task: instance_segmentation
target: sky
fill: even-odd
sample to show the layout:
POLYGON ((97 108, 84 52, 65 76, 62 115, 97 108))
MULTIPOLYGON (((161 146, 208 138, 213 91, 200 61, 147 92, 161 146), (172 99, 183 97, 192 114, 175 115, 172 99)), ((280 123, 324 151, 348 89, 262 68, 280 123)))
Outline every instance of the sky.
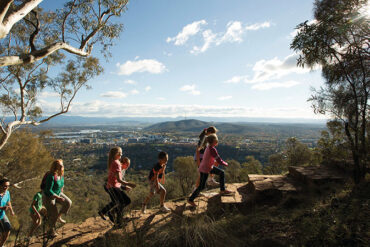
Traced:
MULTIPOLYGON (((298 56, 290 47, 296 26, 304 21, 313 19, 313 0, 161 0, 132 0, 128 5, 127 11, 116 22, 124 23, 124 30, 111 51, 113 55, 107 62, 99 55, 98 50, 93 50, 92 54, 100 58, 105 72, 89 82, 91 90, 81 89, 73 103, 69 115, 100 117, 237 117, 262 118, 299 118, 316 119, 324 117, 314 114, 308 99, 312 93, 311 88, 318 88, 323 84, 320 69, 312 70, 296 67, 296 60, 298 56)), ((42 100, 50 108, 57 103, 52 94, 44 92, 42 100)), ((45 1, 40 6, 51 8, 54 1, 45 1)))

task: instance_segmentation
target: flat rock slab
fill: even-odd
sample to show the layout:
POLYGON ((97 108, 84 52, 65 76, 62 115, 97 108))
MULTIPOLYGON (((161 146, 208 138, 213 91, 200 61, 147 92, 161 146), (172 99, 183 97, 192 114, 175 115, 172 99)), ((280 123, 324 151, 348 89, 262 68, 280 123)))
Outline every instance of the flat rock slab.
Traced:
POLYGON ((322 184, 328 182, 342 182, 345 180, 345 176, 337 171, 336 170, 321 166, 319 167, 304 167, 290 166, 289 169, 289 176, 302 182, 305 183, 322 184))
POLYGON ((248 188, 249 192, 253 193, 258 192, 270 190, 275 190, 285 192, 293 192, 298 190, 299 188, 297 187, 292 179, 286 176, 282 175, 261 175, 252 174, 248 175, 249 179, 248 188))

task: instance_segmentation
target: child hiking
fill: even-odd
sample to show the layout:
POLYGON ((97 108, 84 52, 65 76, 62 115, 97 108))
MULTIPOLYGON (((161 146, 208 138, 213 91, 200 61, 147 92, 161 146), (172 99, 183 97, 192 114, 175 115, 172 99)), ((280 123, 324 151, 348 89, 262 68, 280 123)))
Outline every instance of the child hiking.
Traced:
POLYGON ((10 183, 8 179, 4 178, 3 177, 0 181, 0 235, 0 246, 4 246, 5 243, 9 236, 11 228, 11 225, 7 217, 5 212, 10 209, 11 214, 14 215, 14 212, 11 205, 10 198, 10 194, 8 190, 10 186, 10 183))
POLYGON ((52 164, 50 170, 44 176, 41 186, 43 193, 43 202, 45 206, 47 211, 48 225, 48 230, 47 235, 50 237, 55 237, 58 235, 55 230, 56 221, 60 221, 62 223, 66 223, 61 217, 62 214, 67 214, 72 204, 72 200, 63 193, 64 181, 64 169, 63 160, 57 158, 52 164), (57 204, 61 204, 62 208, 58 211, 57 204))
POLYGON ((166 165, 168 161, 168 155, 167 153, 162 151, 158 155, 158 163, 155 164, 150 172, 148 177, 149 181, 149 187, 150 187, 148 196, 145 199, 142 205, 142 213, 146 213, 147 204, 155 193, 159 194, 160 196, 160 211, 164 212, 168 212, 171 210, 165 206, 164 203, 165 198, 166 194, 166 190, 160 182, 164 183, 165 181, 165 171, 166 165))
MULTIPOLYGON (((203 156, 207 146, 206 138, 211 134, 216 134, 218 130, 214 126, 210 126, 210 127, 204 129, 199 136, 199 140, 197 144, 196 151, 194 156, 194 160, 196 162, 198 169, 203 158, 203 156)), ((210 175, 208 179, 207 184, 211 186, 217 186, 219 183, 214 180, 213 174, 210 175)), ((200 178, 200 173, 199 175, 195 186, 197 187, 199 186, 200 178)))
POLYGON ((42 191, 39 191, 34 195, 32 203, 30 208, 29 209, 31 218, 33 223, 32 224, 28 237, 29 238, 33 235, 34 231, 41 225, 42 221, 41 215, 42 216, 46 216, 46 209, 47 208, 43 207, 42 198, 42 191))
POLYGON ((127 195, 121 188, 122 185, 133 187, 136 185, 127 182, 123 180, 122 171, 122 165, 120 159, 122 155, 122 149, 119 147, 115 147, 110 150, 108 157, 108 179, 107 183, 105 187, 112 201, 108 204, 101 210, 98 213, 102 219, 106 220, 105 215, 109 215, 108 216, 112 222, 113 221, 116 227, 122 227, 122 216, 124 207, 131 203, 131 199, 127 195), (116 214, 116 217, 113 215, 116 214), (109 211, 114 210, 111 212, 109 211))
POLYGON ((209 174, 214 174, 219 175, 220 181, 220 193, 225 195, 233 193, 225 189, 224 171, 214 165, 215 161, 220 165, 229 166, 226 162, 222 160, 217 151, 215 147, 218 143, 218 139, 216 134, 210 134, 206 139, 208 145, 206 149, 201 163, 199 167, 200 177, 200 184, 192 194, 188 200, 188 202, 191 206, 196 207, 196 205, 194 202, 195 199, 204 188, 209 174))

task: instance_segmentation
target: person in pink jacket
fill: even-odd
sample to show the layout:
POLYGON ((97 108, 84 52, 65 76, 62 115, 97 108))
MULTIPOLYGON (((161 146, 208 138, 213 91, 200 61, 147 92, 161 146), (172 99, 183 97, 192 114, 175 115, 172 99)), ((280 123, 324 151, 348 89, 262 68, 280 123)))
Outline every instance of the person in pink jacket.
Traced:
POLYGON ((196 207, 194 200, 205 187, 209 173, 219 175, 220 181, 220 194, 225 195, 234 193, 225 189, 225 180, 224 171, 218 167, 214 166, 215 161, 220 165, 229 166, 226 162, 222 160, 217 151, 215 147, 218 145, 218 139, 216 134, 212 134, 207 136, 206 140, 208 144, 208 146, 205 151, 201 162, 199 167, 200 177, 200 181, 199 185, 189 198, 188 202, 191 206, 196 207))

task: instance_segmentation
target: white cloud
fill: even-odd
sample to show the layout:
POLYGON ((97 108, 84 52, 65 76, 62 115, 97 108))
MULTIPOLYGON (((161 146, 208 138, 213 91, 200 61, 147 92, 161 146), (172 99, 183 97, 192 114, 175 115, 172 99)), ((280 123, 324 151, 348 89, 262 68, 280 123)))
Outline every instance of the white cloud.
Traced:
POLYGON ((295 81, 287 81, 285 82, 265 82, 254 84, 252 87, 252 89, 261 90, 268 90, 276 88, 289 88, 297 85, 300 84, 299 82, 295 81))
POLYGON ((222 96, 218 98, 218 99, 222 101, 231 99, 233 97, 231 96, 222 96))
POLYGON ((161 101, 165 101, 166 99, 163 97, 157 97, 157 100, 161 101))
POLYGON ((133 85, 137 84, 137 82, 133 80, 125 80, 124 82, 125 84, 129 84, 133 85))
POLYGON ((114 91, 110 91, 100 94, 101 97, 114 98, 123 98, 127 97, 127 94, 122 92, 114 91))
POLYGON ((151 87, 150 86, 146 86, 145 89, 146 93, 147 92, 151 90, 151 87))
POLYGON ((134 89, 130 91, 130 94, 135 95, 139 94, 140 92, 138 90, 134 89))
POLYGON ((200 93, 200 91, 196 90, 196 85, 194 84, 192 85, 185 85, 180 88, 180 90, 188 93, 194 95, 199 95, 200 93))
POLYGON ((177 34, 177 36, 173 37, 168 37, 166 41, 167 43, 174 42, 175 45, 178 46, 183 45, 188 41, 189 37, 196 35, 201 29, 202 24, 203 25, 205 25, 208 23, 204 20, 199 20, 201 21, 196 21, 183 27, 182 31, 177 34))
POLYGON ((44 91, 40 93, 39 96, 39 97, 43 98, 54 97, 59 97, 60 95, 56 92, 55 92, 44 91))
POLYGON ((123 64, 117 63, 117 65, 116 65, 119 69, 118 75, 130 75, 134 73, 143 72, 148 72, 154 74, 156 74, 163 73, 166 69, 165 65, 158 61, 153 59, 145 59, 141 60, 131 61, 130 60, 123 64))
POLYGON ((258 30, 264 28, 268 28, 272 25, 271 24, 270 22, 265 22, 261 23, 257 23, 250 25, 248 25, 244 28, 247 30, 254 30, 252 31, 258 30))
POLYGON ((248 76, 235 76, 230 79, 224 82, 224 83, 231 84, 237 84, 243 81, 247 81, 248 80, 248 76))
POLYGON ((225 42, 229 42, 232 43, 237 42, 239 43, 243 41, 242 36, 244 32, 243 28, 242 23, 238 21, 233 21, 235 22, 229 22, 227 25, 227 29, 224 35, 217 41, 216 45, 218 45, 225 42))
POLYGON ((184 27, 182 31, 175 37, 167 38, 167 43, 173 42, 178 46, 186 44, 190 36, 194 36, 201 33, 203 42, 203 45, 194 45, 190 52, 193 54, 197 54, 202 53, 209 49, 213 45, 218 46, 224 43, 242 43, 244 34, 248 31, 255 31, 263 28, 267 28, 271 26, 270 22, 257 23, 249 25, 243 25, 243 23, 239 21, 231 21, 227 23, 225 32, 214 33, 210 28, 202 32, 201 31, 201 25, 207 25, 207 21, 203 20, 202 21, 194 22, 184 27))
MULTIPOLYGON (((179 105, 169 104, 165 105, 155 104, 130 104, 119 102, 111 103, 98 100, 97 101, 85 102, 73 102, 69 115, 83 116, 110 117, 174 117, 183 116, 185 112, 187 116, 218 117, 258 117, 297 118, 324 118, 324 116, 315 115, 310 107, 303 108, 295 107, 265 107, 267 108, 261 107, 253 108, 249 107, 233 106, 196 105, 179 105)), ((53 104, 45 103, 47 107, 44 110, 45 114, 49 114, 56 111, 60 105, 56 102, 53 104)))
POLYGON ((283 76, 293 73, 302 74, 307 73, 311 70, 307 68, 298 67, 297 64, 298 54, 292 54, 281 60, 276 57, 270 60, 261 60, 255 63, 253 68, 254 74, 253 79, 247 82, 252 83, 261 82, 273 79, 273 80, 281 78, 283 76))

